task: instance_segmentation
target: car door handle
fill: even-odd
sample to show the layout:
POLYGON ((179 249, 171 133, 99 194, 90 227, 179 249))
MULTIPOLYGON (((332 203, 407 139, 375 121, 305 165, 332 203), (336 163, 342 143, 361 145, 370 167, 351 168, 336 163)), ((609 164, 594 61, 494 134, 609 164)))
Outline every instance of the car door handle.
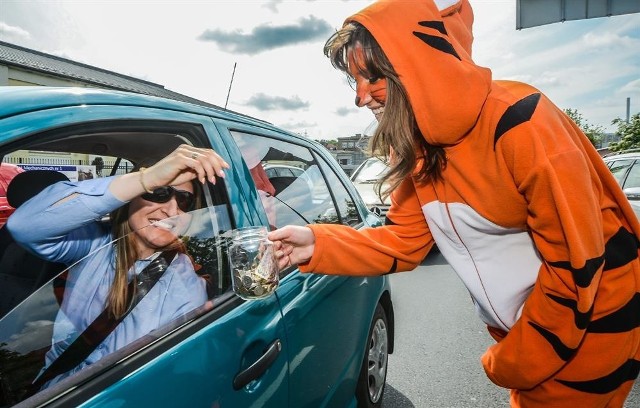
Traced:
POLYGON ((233 381, 233 386, 234 390, 238 390, 250 383, 250 382, 259 378, 276 359, 282 349, 282 345, 280 340, 276 339, 266 350, 264 354, 250 366, 244 370, 236 374, 233 381))

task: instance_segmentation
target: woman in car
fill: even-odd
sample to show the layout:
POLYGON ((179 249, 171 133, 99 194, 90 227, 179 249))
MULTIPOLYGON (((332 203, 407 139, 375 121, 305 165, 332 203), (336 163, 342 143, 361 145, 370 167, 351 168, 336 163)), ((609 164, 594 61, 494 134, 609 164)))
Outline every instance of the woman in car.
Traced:
POLYGON ((303 272, 368 276, 414 269, 435 243, 469 290, 478 314, 497 342, 481 357, 486 374, 497 385, 511 389, 512 407, 622 407, 640 370, 640 264, 638 260, 640 225, 628 202, 605 164, 580 129, 536 88, 513 81, 493 81, 490 70, 475 65, 470 57, 470 46, 463 46, 450 22, 460 7, 469 7, 465 1, 379 1, 346 20, 344 27, 332 36, 324 49, 335 67, 345 72, 355 84, 357 106, 370 108, 380 123, 372 141, 375 153, 387 157, 393 145, 390 170, 386 177, 391 187, 391 205, 384 227, 358 230, 336 225, 289 226, 270 233, 269 238, 276 242, 281 267, 297 263, 303 272))
POLYGON ((74 182, 59 182, 49 187, 22 205, 9 219, 7 227, 17 242, 47 260, 67 264, 69 268, 60 308, 55 321, 52 346, 46 355, 45 366, 36 384, 49 386, 95 362, 157 328, 204 304, 207 299, 205 282, 197 276, 190 258, 182 252, 178 236, 189 224, 188 212, 196 208, 202 184, 207 180, 215 184, 215 177, 223 177, 228 164, 212 150, 183 145, 152 166, 125 175, 74 182), (144 286, 143 281, 148 279, 144 268, 166 253, 168 258, 161 275, 156 277, 151 286, 144 286), (96 344, 83 344, 75 339, 105 336, 104 340, 96 344), (73 344, 72 349, 85 349, 89 354, 77 362, 78 351, 63 353, 73 344), (110 214, 110 226, 97 220, 110 214), (140 303, 128 310, 136 295, 140 303), (105 333, 103 327, 110 324, 116 327, 105 333), (138 295, 144 290, 149 290, 145 295, 138 295))

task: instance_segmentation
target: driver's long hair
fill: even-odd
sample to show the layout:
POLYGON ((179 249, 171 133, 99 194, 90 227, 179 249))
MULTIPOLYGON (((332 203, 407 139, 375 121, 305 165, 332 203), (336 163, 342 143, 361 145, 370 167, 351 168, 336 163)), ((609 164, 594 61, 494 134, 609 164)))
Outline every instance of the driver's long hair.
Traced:
MULTIPOLYGON (((118 318, 122 316, 128 309, 129 288, 128 272, 139 258, 136 243, 136 235, 129 225, 129 213, 130 203, 126 204, 110 213, 111 227, 112 238, 114 242, 115 262, 115 272, 114 277, 107 300, 108 310, 111 316, 118 318)), ((197 180, 193 180, 192 182, 195 199, 195 209, 202 208, 202 186, 197 180)), ((170 245, 171 249, 176 249, 180 252, 185 252, 184 246, 181 240, 179 239, 170 245)), ((159 248, 160 251, 165 250, 170 248, 159 248)))
POLYGON ((357 44, 362 45, 364 60, 357 69, 366 77, 387 78, 387 93, 384 111, 370 142, 371 153, 389 164, 390 170, 376 186, 379 192, 383 183, 388 182, 388 188, 381 193, 386 196, 406 179, 413 174, 417 182, 422 183, 440 179, 446 163, 444 148, 429 144, 420 132, 406 92, 396 72, 380 46, 367 29, 359 23, 351 22, 331 36, 325 45, 324 52, 334 67, 347 74, 349 78, 348 53, 357 44))

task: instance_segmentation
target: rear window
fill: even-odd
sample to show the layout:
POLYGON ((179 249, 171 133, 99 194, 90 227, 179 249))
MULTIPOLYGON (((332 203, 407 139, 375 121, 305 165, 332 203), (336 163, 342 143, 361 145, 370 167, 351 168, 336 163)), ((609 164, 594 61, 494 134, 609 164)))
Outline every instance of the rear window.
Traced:
POLYGON ((626 176, 627 171, 632 165, 634 163, 634 159, 624 159, 620 160, 613 161, 610 165, 610 169, 612 173, 616 179, 619 185, 623 185, 625 174, 626 176))

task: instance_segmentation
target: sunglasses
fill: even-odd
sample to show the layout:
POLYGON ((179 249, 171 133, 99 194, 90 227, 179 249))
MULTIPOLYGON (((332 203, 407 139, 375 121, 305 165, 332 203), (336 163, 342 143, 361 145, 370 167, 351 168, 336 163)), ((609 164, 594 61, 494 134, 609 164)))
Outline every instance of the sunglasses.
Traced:
POLYGON ((175 196, 178 207, 182 212, 188 212, 194 209, 195 203, 195 196, 192 192, 178 190, 170 186, 165 186, 154 189, 152 193, 146 193, 141 196, 144 200, 156 203, 165 203, 175 196))

